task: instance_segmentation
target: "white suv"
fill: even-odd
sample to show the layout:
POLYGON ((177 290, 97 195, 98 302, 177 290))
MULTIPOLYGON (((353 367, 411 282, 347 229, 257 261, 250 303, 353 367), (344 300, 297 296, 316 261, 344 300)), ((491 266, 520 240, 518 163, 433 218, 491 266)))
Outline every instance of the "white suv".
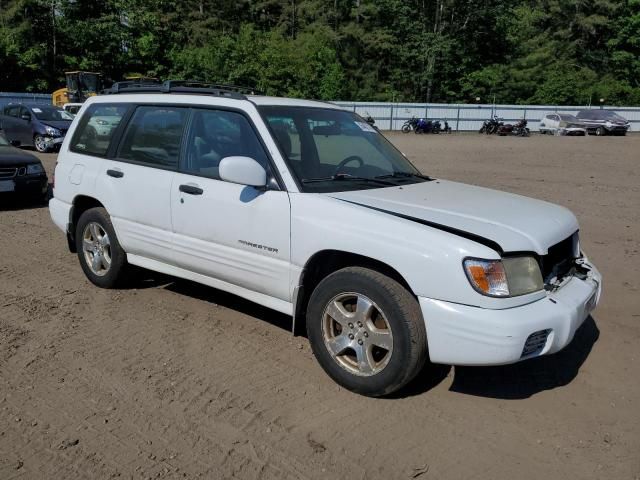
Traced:
POLYGON ((163 85, 119 89, 86 101, 65 139, 58 158, 54 196, 49 205, 54 223, 64 231, 88 279, 100 287, 112 288, 125 278, 128 265, 134 265, 209 285, 293 316, 293 325, 305 326, 314 354, 325 371, 338 383, 363 395, 378 396, 393 392, 410 381, 427 361, 458 365, 506 364, 559 351, 571 341, 575 332, 599 301, 602 277, 579 248, 577 219, 566 208, 512 194, 431 178, 420 173, 386 138, 357 115, 328 103, 256 96, 168 81, 163 85), (95 135, 93 117, 118 118, 103 135, 95 135))

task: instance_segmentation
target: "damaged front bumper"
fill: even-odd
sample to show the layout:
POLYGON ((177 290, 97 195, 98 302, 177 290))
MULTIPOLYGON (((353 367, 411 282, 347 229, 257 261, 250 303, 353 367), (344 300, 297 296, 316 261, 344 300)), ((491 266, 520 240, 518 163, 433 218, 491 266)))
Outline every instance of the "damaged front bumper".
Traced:
POLYGON ((599 303, 602 289, 602 278, 600 273, 585 257, 576 262, 575 268, 568 274, 557 280, 557 284, 547 290, 544 298, 522 306, 498 310, 482 308, 427 298, 418 297, 426 327, 430 360, 435 363, 458 365, 496 365, 513 363, 526 359, 557 352, 571 343, 576 331, 599 303))

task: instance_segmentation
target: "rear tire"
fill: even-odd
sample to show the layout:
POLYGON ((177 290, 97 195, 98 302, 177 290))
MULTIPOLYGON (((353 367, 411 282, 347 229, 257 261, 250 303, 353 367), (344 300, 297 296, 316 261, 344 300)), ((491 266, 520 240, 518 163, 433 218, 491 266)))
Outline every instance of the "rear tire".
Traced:
POLYGON ((88 279, 94 284, 102 288, 114 288, 121 284, 128 266, 126 259, 126 254, 120 245, 108 213, 103 207, 95 207, 82 213, 76 225, 75 236, 76 249, 81 266, 88 279))
POLYGON ((606 135, 606 130, 601 126, 596 129, 596 136, 602 136, 606 135))
POLYGON ((307 309, 307 331, 313 352, 321 366, 332 379, 345 388, 363 395, 375 397, 389 394, 401 388, 414 378, 423 366, 428 356, 425 326, 417 300, 398 282, 378 272, 360 267, 349 267, 333 273, 321 281, 312 294, 307 309))

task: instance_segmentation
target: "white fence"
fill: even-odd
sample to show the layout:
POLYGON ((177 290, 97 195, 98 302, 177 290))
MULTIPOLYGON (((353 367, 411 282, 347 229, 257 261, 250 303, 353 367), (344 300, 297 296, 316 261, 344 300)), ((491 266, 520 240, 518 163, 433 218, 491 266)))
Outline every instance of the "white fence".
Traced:
MULTIPOLYGON (((345 102, 339 101, 334 103, 359 114, 364 117, 369 115, 374 118, 376 125, 382 130, 400 130, 405 121, 413 117, 424 118, 441 121, 446 120, 454 131, 475 131, 479 130, 484 120, 489 119, 494 113, 508 123, 512 123, 524 118, 528 120, 528 127, 533 131, 537 131, 542 117, 549 113, 557 112, 575 114, 579 111, 589 107, 580 106, 534 105, 507 105, 437 104, 354 102, 345 102)), ((630 131, 640 131, 640 107, 617 107, 603 106, 602 108, 614 111, 629 121, 631 125, 630 131)), ((598 105, 590 108, 600 108, 598 105)))
MULTIPOLYGON (((446 120, 454 131, 477 131, 485 120, 496 114, 508 123, 516 122, 522 118, 527 118, 529 127, 533 132, 538 130, 540 119, 548 113, 557 112, 575 114, 579 111, 589 107, 580 106, 534 105, 440 104, 353 102, 332 102, 366 117, 370 115, 375 119, 376 125, 382 130, 400 130, 405 121, 413 117, 446 120)), ((8 93, 0 92, 0 106, 11 102, 51 104, 51 95, 47 94, 19 93, 8 93)), ((629 121, 631 125, 630 131, 640 131, 640 107, 616 107, 604 106, 603 108, 614 111, 629 121)), ((600 108, 598 105, 590 108, 600 108)))
POLYGON ((51 94, 27 93, 0 92, 0 107, 5 105, 9 103, 27 103, 50 104, 52 103, 52 98, 51 94))

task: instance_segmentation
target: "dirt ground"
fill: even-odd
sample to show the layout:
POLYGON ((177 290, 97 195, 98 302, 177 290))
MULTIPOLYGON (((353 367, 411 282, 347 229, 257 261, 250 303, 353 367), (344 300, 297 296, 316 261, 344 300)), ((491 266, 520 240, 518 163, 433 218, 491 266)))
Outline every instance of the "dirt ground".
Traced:
MULTIPOLYGON (((85 279, 74 255, 68 253, 64 235, 53 226, 45 207, 0 199, 0 214, 0 479, 56 479, 149 478, 330 479, 640 479, 640 180, 640 135, 621 138, 498 138, 475 135, 425 136, 394 134, 390 137, 425 173, 545 199, 569 207, 580 219, 582 246, 604 274, 604 300, 563 353, 512 366, 485 368, 430 367, 395 398, 374 400, 354 395, 336 386, 317 365, 305 338, 289 335, 291 319, 214 289, 150 273, 134 281, 135 288, 117 291, 97 290, 85 279)), ((50 173, 54 165, 55 154, 41 155, 50 173)))

